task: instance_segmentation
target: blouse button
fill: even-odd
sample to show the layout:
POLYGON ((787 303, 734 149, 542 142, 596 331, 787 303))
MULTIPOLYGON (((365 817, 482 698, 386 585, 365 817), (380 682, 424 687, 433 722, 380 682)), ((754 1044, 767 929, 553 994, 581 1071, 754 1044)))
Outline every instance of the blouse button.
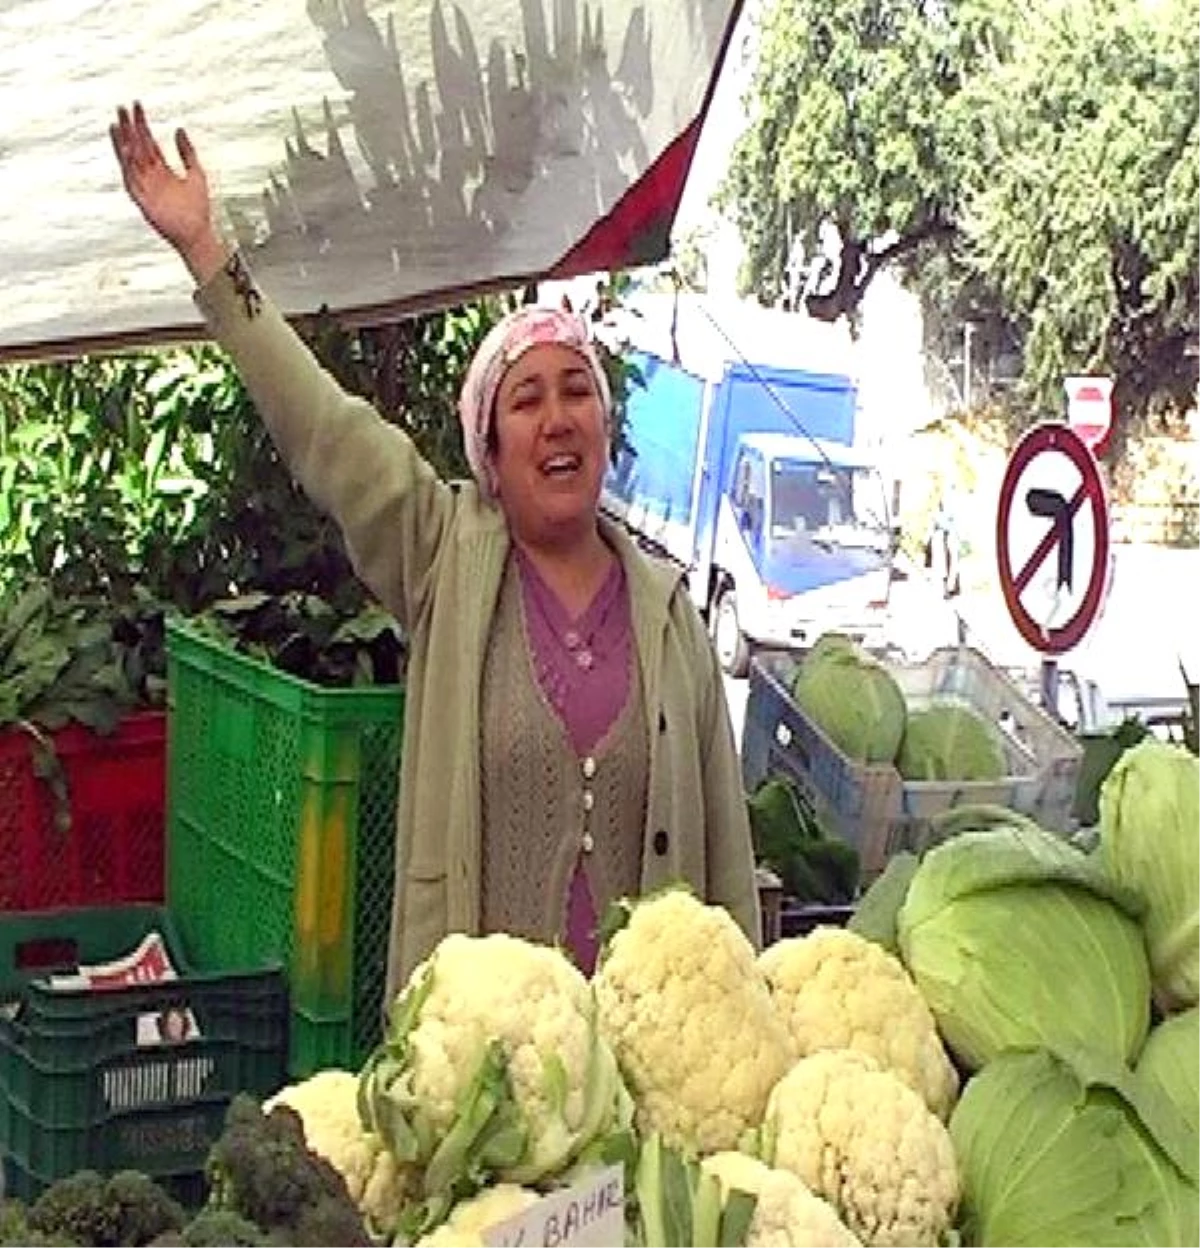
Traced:
POLYGON ((589 790, 585 790, 583 794, 583 807, 586 812, 591 812, 594 806, 594 794, 589 790))
POLYGON ((588 756, 583 760, 582 767, 582 773, 585 779, 590 780, 596 775, 596 763, 594 757, 588 756))

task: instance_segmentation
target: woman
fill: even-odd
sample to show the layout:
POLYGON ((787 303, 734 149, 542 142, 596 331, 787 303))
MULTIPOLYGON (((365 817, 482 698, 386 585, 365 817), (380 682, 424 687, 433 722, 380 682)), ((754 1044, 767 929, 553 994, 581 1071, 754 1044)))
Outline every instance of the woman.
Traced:
POLYGON ((505 931, 566 944, 587 973, 595 963, 595 919, 609 900, 683 879, 708 900, 727 907, 757 943, 759 918, 749 828, 723 687, 704 629, 676 570, 643 555, 597 508, 609 450, 610 397, 604 373, 579 319, 561 309, 521 309, 491 330, 468 370, 458 405, 474 482, 457 488, 439 480, 404 433, 332 381, 256 286, 240 255, 223 244, 214 228, 205 173, 184 131, 175 135, 183 174, 167 165, 139 105, 121 110, 110 132, 127 191, 150 225, 177 251, 197 284, 196 300, 214 336, 230 354, 287 465, 308 494, 339 523, 359 576, 406 629, 410 648, 399 796, 397 869, 387 999, 447 931, 505 931))

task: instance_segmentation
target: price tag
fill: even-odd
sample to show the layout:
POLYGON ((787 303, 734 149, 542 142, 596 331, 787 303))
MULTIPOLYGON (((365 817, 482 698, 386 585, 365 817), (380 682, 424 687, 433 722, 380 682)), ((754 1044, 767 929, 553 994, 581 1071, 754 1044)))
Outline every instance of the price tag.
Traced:
POLYGON ((610 1248, 625 1242, 623 1169, 619 1165, 599 1169, 574 1185, 548 1195, 522 1212, 486 1230, 481 1241, 489 1248, 610 1248))

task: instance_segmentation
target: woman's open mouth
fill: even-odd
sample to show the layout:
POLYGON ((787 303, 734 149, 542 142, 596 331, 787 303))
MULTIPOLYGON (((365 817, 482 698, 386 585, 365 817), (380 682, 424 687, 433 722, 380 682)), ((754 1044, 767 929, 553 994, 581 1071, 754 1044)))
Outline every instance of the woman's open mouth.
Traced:
POLYGON ((577 474, 583 462, 578 454, 558 454, 542 462, 540 469, 543 475, 553 479, 561 479, 577 474))

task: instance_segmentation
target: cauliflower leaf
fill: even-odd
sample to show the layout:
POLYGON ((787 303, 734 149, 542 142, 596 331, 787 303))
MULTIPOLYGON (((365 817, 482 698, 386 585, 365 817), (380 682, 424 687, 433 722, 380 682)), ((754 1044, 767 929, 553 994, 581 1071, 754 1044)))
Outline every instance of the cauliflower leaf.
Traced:
POLYGON ((415 1237, 443 1221, 452 1206, 494 1181, 531 1184, 566 1168, 597 1139, 619 1127, 624 1093, 615 1057, 599 1036, 594 1002, 587 981, 559 950, 498 932, 477 938, 458 933, 447 936, 416 971, 391 1007, 386 1036, 360 1074, 358 1104, 364 1127, 379 1134, 398 1159, 420 1170, 420 1201, 404 1227, 415 1237))

